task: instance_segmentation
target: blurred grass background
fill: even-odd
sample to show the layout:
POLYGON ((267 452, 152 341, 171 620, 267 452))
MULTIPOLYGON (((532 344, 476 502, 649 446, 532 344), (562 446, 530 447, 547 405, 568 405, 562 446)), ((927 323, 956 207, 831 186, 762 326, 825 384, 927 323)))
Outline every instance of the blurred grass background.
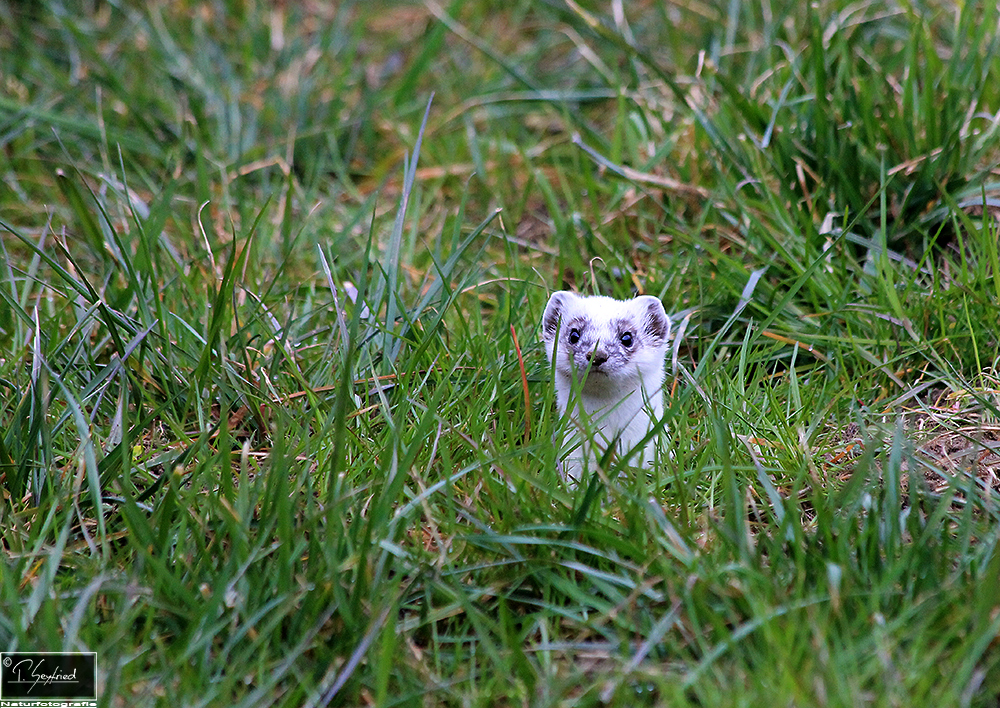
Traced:
POLYGON ((992 3, 900 2, 456 2, 448 3, 130 2, 0 2, 0 420, 0 645, 16 651, 97 651, 101 705, 671 705, 994 706, 998 696, 998 281, 1000 13, 992 3), (644 478, 609 472, 574 491, 555 472, 560 424, 536 326, 548 292, 565 287, 621 297, 653 293, 676 315, 666 394, 675 456, 644 478))

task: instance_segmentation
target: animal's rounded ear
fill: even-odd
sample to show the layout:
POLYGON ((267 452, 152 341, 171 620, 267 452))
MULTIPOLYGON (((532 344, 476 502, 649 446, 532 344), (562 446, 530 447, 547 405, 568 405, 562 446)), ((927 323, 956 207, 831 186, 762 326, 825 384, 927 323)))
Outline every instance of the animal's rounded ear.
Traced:
POLYGON ((671 322, 661 301, 653 296, 641 296, 636 299, 642 310, 644 331, 652 338, 661 342, 665 341, 669 338, 671 330, 671 322))
POLYGON ((552 294, 544 311, 542 322, 542 332, 543 340, 552 342, 555 338, 559 327, 559 323, 570 303, 578 297, 574 293, 567 291, 559 291, 552 294))

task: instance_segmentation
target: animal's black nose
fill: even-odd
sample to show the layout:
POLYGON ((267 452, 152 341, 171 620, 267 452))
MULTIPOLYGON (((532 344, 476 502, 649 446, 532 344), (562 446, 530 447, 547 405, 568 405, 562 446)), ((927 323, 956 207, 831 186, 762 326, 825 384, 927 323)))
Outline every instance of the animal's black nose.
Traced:
POLYGON ((587 355, 589 360, 592 367, 598 367, 605 363, 608 359, 607 354, 599 351, 594 351, 587 355))

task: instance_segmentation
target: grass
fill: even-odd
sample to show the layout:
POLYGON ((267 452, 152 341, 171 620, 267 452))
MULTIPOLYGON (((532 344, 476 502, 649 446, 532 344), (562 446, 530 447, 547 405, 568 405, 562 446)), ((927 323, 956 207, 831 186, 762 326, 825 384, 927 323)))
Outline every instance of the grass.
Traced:
POLYGON ((388 705, 994 706, 1000 689, 998 410, 1000 44, 997 8, 984 3, 612 3, 609 7, 571 2, 286 5, 245 2, 66 3, 46 0, 0 6, 0 231, 5 258, 0 278, 0 647, 97 652, 101 705, 388 705), (655 294, 675 316, 666 412, 675 454, 646 477, 609 473, 570 490, 556 472, 559 425, 537 323, 549 292, 565 287, 622 297, 655 294))

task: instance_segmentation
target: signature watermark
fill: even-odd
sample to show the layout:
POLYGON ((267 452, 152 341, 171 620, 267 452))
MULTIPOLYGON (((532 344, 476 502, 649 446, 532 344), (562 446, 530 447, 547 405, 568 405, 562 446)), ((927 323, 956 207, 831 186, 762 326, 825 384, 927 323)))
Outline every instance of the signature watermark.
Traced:
POLYGON ((23 699, 66 698, 96 699, 96 665, 94 653, 47 653, 25 652, 0 652, 0 700, 23 699))

